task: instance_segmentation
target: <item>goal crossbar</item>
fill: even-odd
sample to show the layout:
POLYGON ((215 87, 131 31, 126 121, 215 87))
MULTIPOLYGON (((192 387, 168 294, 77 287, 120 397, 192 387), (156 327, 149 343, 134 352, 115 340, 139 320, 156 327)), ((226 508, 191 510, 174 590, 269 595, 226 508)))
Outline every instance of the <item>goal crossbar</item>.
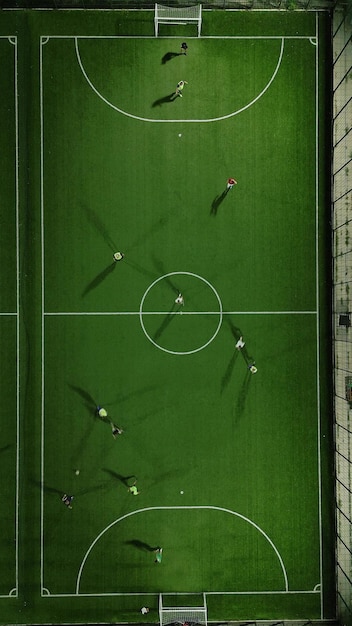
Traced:
POLYGON ((188 24, 192 23, 197 25, 198 37, 201 33, 202 13, 202 6, 201 4, 189 7, 184 7, 180 8, 176 7, 170 7, 155 3, 155 10, 154 20, 155 28, 155 35, 157 38, 158 34, 159 24, 166 24, 175 25, 188 24))

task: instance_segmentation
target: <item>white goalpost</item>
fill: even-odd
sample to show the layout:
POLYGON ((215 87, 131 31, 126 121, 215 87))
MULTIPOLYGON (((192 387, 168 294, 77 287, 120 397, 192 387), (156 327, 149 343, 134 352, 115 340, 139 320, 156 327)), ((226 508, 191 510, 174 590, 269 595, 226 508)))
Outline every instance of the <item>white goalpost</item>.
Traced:
POLYGON ((170 606, 166 604, 165 597, 163 598, 163 594, 159 594, 159 610, 160 626, 168 626, 169 624, 194 626, 196 625, 207 626, 207 608, 205 594, 201 594, 203 605, 201 606, 170 606))
POLYGON ((200 4, 195 6, 180 8, 170 7, 159 4, 155 4, 155 15, 154 19, 155 27, 155 36, 158 38, 159 24, 165 24, 176 25, 193 23, 197 25, 198 37, 201 35, 202 13, 202 5, 200 4))

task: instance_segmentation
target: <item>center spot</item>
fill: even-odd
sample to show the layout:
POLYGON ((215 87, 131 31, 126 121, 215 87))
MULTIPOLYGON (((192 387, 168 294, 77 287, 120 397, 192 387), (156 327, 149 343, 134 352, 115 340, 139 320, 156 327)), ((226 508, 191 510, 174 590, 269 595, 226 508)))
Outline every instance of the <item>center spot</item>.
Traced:
POLYGON ((219 295, 209 281, 198 275, 191 272, 171 272, 158 278, 148 287, 141 300, 139 315, 141 326, 146 336, 153 345, 163 351, 180 355, 191 354, 199 351, 208 346, 216 336, 221 326, 222 320, 222 305, 219 295), (181 293, 183 300, 183 304, 178 301, 181 293))

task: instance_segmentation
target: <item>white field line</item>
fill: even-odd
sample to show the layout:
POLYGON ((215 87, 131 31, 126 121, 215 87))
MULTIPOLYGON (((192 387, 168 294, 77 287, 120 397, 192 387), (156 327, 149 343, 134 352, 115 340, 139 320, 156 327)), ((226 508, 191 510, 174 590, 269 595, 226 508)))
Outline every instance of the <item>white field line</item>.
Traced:
MULTIPOLYGON (((182 310, 180 311, 131 311, 122 311, 100 312, 45 312, 44 316, 50 317, 63 316, 117 316, 161 315, 219 315, 219 311, 186 311, 182 310)), ((223 311, 221 315, 317 315, 316 311, 309 310, 305 311, 301 311, 223 311)))
POLYGON ((110 107, 119 113, 133 119, 140 121, 154 123, 208 123, 225 120, 235 116, 251 107, 253 105, 260 99, 269 88, 274 80, 279 70, 283 56, 285 39, 283 36, 281 39, 281 47, 277 64, 275 69, 269 81, 260 93, 250 102, 241 108, 228 114, 214 118, 202 119, 163 119, 145 118, 127 112, 114 105, 101 94, 89 78, 85 70, 80 56, 78 44, 78 36, 75 39, 75 45, 77 60, 83 75, 88 84, 98 97, 110 107))
MULTIPOLYGON (((197 37, 199 36, 187 37, 188 40, 193 40, 198 41, 202 39, 239 40, 268 40, 279 40, 283 39, 302 40, 314 38, 316 36, 302 35, 279 35, 275 36, 271 35, 266 35, 256 36, 249 35, 247 36, 205 36, 197 37)), ((157 38, 153 35, 137 36, 101 35, 103 36, 95 35, 50 35, 42 37, 48 40, 43 43, 47 43, 49 39, 113 39, 119 40, 128 39, 138 40, 154 39, 175 39, 179 40, 180 36, 161 36, 157 38)))
MULTIPOLYGON (((40 170, 40 201, 41 223, 41 321, 41 484, 44 484, 44 368, 44 360, 45 356, 44 343, 44 304, 45 300, 44 287, 44 193, 44 141, 43 132, 44 134, 43 119, 44 114, 43 107, 43 43, 47 43, 47 39, 41 37, 40 44, 40 58, 39 62, 40 80, 40 170)), ((43 489, 41 489, 40 522, 41 533, 40 536, 40 566, 41 588, 43 590, 44 580, 44 496, 43 489)))
POLYGON ((285 591, 289 591, 289 584, 286 569, 282 558, 275 544, 263 529, 251 519, 235 511, 223 507, 213 506, 196 506, 166 506, 146 507, 142 509, 138 509, 130 512, 116 519, 105 527, 96 537, 91 544, 84 556, 78 572, 76 586, 76 594, 80 595, 79 590, 82 573, 86 562, 91 552, 96 544, 104 534, 112 528, 116 524, 134 515, 151 511, 198 510, 211 510, 229 514, 238 517, 252 526, 265 538, 273 550, 279 562, 281 570, 283 575, 285 591))
POLYGON ((14 61, 15 65, 14 69, 15 73, 14 87, 15 91, 14 97, 15 103, 15 124, 16 146, 15 184, 16 194, 15 202, 16 204, 16 282, 16 304, 17 318, 16 323, 17 347, 16 394, 17 398, 16 417, 16 515, 16 587, 13 596, 18 597, 19 589, 19 499, 20 487, 19 480, 20 431, 20 264, 19 241, 19 123, 18 100, 18 41, 17 36, 14 39, 14 61))
POLYGON ((16 257, 16 312, 0 312, 1 317, 16 317, 16 453, 15 457, 16 475, 15 502, 15 587, 11 589, 8 595, 0 595, 1 598, 18 597, 19 579, 19 506, 19 461, 20 439, 20 430, 19 426, 20 418, 20 383, 19 379, 20 373, 20 296, 19 291, 20 287, 19 274, 20 270, 19 241, 19 128, 18 105, 18 44, 17 36, 11 35, 6 36, 0 36, 0 39, 7 40, 13 47, 14 56, 13 60, 14 66, 14 92, 13 96, 15 117, 14 127, 15 143, 15 225, 16 257))
MULTIPOLYGON (((252 591, 208 591, 204 592, 206 596, 219 595, 242 596, 255 595, 286 595, 284 596, 293 595, 315 595, 321 593, 316 590, 275 591, 277 590, 269 591, 258 591, 254 590, 252 591)), ((157 597, 160 593, 139 591, 140 592, 119 592, 97 593, 79 593, 79 597, 117 597, 140 596, 140 595, 152 597, 157 597)), ((48 598, 60 598, 77 597, 77 593, 52 594, 46 589, 42 596, 48 598)), ((166 592, 162 595, 177 595, 188 596, 186 595, 195 596, 193 592, 166 592)), ((267 620, 271 625, 273 620, 267 620)), ((266 620, 260 620, 260 622, 265 622, 266 620)), ((278 622, 281 620, 274 620, 278 622)))
POLYGON ((319 510, 318 514, 319 518, 320 565, 320 595, 321 618, 324 619, 323 584, 323 549, 322 526, 322 504, 321 449, 320 445, 321 437, 321 416, 320 393, 320 355, 319 332, 320 321, 319 310, 319 55, 318 32, 319 28, 318 17, 316 13, 316 42, 317 42, 315 54, 316 67, 315 78, 315 88, 316 92, 315 96, 316 114, 316 134, 315 151, 316 155, 315 164, 315 191, 316 213, 316 289, 316 307, 317 311, 316 326, 317 347, 316 354, 317 399, 317 445, 318 467, 318 486, 319 510))
MULTIPOLYGON (((43 161, 43 66, 42 45, 40 45, 40 109, 41 131, 41 221, 42 269, 42 426, 41 449, 41 476, 43 481, 44 473, 44 356, 44 316, 99 315, 140 315, 140 311, 129 312, 44 312, 44 257, 43 253, 44 235, 44 207, 43 184, 44 169, 43 161)), ((293 591, 266 591, 259 592, 255 591, 237 592, 206 592, 206 595, 244 595, 311 594, 322 593, 316 589, 312 591, 303 590, 293 591)), ((224 315, 229 314, 266 315, 309 314, 318 315, 318 298, 317 300, 317 311, 235 311, 223 312, 224 315)), ((41 499, 41 575, 42 597, 73 597, 78 594, 51 594, 47 591, 43 594, 43 513, 43 493, 41 499)), ((154 596, 159 594, 140 592, 136 593, 119 593, 79 594, 80 596, 91 597, 142 595, 154 596)), ((282 39, 282 49, 284 39, 309 39, 305 36, 264 37, 229 37, 229 39, 282 39)), ((109 37, 63 36, 49 36, 53 39, 76 39, 97 38, 117 38, 114 36, 109 37)), ((219 315, 219 311, 214 312, 188 312, 188 314, 219 315)), ((163 315, 171 313, 167 312, 143 312, 143 315, 163 315)), ((175 122, 190 121, 201 122, 213 120, 174 120, 175 122)), ((233 116, 241 111, 237 111, 221 119, 233 116)), ((42 38, 41 44, 48 41, 49 37, 42 38)), ((136 39, 136 37, 122 37, 128 39, 136 39)), ((4 315, 16 315, 14 312, 4 315)), ((208 37, 223 39, 225 37, 208 37)), ((145 120, 155 122, 160 120, 145 120)), ((173 120, 164 120, 169 122, 173 120)), ((145 37, 137 37, 143 39, 145 37)))

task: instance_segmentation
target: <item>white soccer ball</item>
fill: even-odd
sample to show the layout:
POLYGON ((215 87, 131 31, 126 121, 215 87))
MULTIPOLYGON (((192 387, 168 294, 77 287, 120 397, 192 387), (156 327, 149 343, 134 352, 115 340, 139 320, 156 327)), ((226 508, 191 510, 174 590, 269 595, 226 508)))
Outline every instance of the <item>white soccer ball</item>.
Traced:
POLYGON ((182 496, 184 493, 184 491, 181 490, 180 493, 182 496))
POLYGON ((177 135, 180 137, 183 135, 180 133, 177 135))
POLYGON ((78 476, 80 474, 80 470, 78 468, 75 472, 76 475, 78 476))

